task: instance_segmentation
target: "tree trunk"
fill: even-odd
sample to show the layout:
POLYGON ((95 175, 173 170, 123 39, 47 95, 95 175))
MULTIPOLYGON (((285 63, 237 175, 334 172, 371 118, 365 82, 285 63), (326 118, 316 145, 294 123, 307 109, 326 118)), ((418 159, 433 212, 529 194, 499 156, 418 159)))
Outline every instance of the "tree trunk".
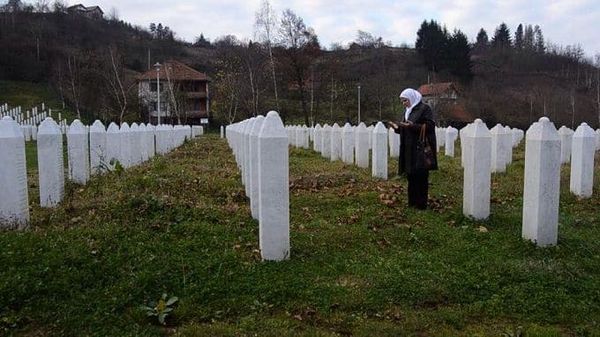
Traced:
POLYGON ((275 68, 274 59, 272 51, 271 43, 269 40, 268 44, 268 48, 270 60, 271 70, 273 82, 276 107, 278 113, 281 113, 279 105, 277 85, 275 68))

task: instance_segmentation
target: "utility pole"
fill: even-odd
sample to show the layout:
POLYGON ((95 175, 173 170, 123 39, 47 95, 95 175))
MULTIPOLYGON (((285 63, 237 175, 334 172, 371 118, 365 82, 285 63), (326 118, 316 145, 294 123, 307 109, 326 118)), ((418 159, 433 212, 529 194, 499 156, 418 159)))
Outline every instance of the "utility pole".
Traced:
POLYGON ((157 125, 160 125, 161 123, 160 114, 161 116, 160 101, 160 72, 161 64, 158 62, 154 65, 157 73, 157 125))
POLYGON ((358 119, 357 124, 360 124, 361 120, 361 86, 362 85, 358 84, 358 119))

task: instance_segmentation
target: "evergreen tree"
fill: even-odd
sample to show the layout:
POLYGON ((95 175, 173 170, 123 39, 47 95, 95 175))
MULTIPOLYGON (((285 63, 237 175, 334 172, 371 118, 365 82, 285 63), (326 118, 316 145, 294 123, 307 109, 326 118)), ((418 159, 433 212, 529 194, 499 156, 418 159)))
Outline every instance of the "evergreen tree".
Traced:
POLYGON ((153 37, 154 35, 155 37, 156 31, 156 25, 155 23, 151 23, 149 27, 150 31, 153 37))
POLYGON ((476 40, 476 45, 479 47, 487 47, 489 44, 489 39, 486 31, 482 28, 481 28, 477 35, 476 40))
POLYGON ((534 28, 534 32, 535 42, 534 46, 535 52, 542 53, 546 52, 545 51, 545 47, 544 40, 541 28, 537 24, 534 28))
POLYGON ((481 28, 478 33, 477 35, 475 44, 474 44, 472 49, 474 54, 479 54, 483 53, 488 50, 489 44, 489 39, 486 31, 482 28, 481 28))
POLYGON ((533 51, 534 47, 534 34, 533 27, 530 25, 526 25, 525 28, 523 40, 523 48, 528 51, 533 51))
POLYGON ((505 23, 501 23, 500 26, 498 26, 492 39, 492 47, 499 49, 507 49, 511 47, 511 42, 510 31, 505 23))
POLYGON ((211 47, 211 45, 210 41, 205 38, 202 32, 199 37, 197 37, 195 42, 194 45, 196 47, 206 48, 211 47))
POLYGON ((162 39, 163 35, 164 32, 162 23, 159 23, 156 28, 156 34, 155 38, 158 39, 162 39))
POLYGON ((516 30, 515 35, 515 49, 520 50, 524 49, 523 48, 523 34, 524 36, 523 25, 521 24, 519 24, 516 30))
POLYGON ((461 30, 455 30, 453 34, 449 39, 447 55, 448 55, 447 63, 449 69, 452 74, 466 81, 471 79, 473 75, 471 68, 472 66, 470 59, 471 46, 469 44, 467 36, 461 30))
POLYGON ((415 48, 430 70, 437 72, 441 70, 445 67, 444 62, 445 52, 446 52, 449 39, 448 33, 446 29, 441 27, 436 21, 432 20, 428 23, 425 19, 417 33, 417 39, 415 44, 415 48))

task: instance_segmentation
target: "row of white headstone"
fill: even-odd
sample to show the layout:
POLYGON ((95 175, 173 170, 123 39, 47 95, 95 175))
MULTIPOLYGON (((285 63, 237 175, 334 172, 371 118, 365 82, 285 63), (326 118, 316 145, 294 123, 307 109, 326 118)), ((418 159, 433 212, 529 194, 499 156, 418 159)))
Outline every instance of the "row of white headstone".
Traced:
MULTIPOLYGON (((185 140, 204 133, 201 127, 160 125, 156 126, 133 123, 131 128, 126 122, 119 128, 115 123, 111 123, 107 130, 100 121, 95 121, 91 127, 86 127, 78 120, 74 120, 67 131, 68 177, 73 182, 85 185, 92 175, 100 174, 116 168, 118 162, 125 169, 142 163, 154 157, 155 153, 165 154, 184 143, 185 140)), ((0 121, 0 156, 3 160, 0 164, 0 175, 5 183, 0 184, 0 228, 26 228, 29 221, 29 203, 25 151, 25 141, 20 127, 11 117, 5 116, 0 121)), ((52 118, 48 117, 43 121, 38 130, 37 153, 40 199, 40 207, 55 207, 61 202, 64 196, 63 134, 59 126, 52 118)))
MULTIPOLYGON (((12 117, 18 123, 22 125, 33 125, 37 126, 47 117, 52 117, 52 111, 50 108, 47 113, 45 110, 45 104, 41 102, 41 110, 38 110, 38 106, 34 106, 31 110, 27 110, 23 113, 20 106, 12 108, 9 108, 7 103, 0 105, 0 118, 7 116, 12 117)), ((60 112, 57 114, 59 115, 58 120, 63 120, 60 112)))
POLYGON ((301 148, 309 149, 311 140, 313 144, 313 150, 332 161, 340 160, 347 164, 354 164, 363 168, 369 168, 369 151, 371 151, 371 166, 372 176, 383 179, 388 179, 388 156, 399 157, 400 137, 392 128, 388 129, 381 121, 374 126, 367 127, 362 121, 357 127, 347 123, 341 128, 336 122, 331 126, 317 124, 313 129, 302 125, 286 126, 288 134, 290 145, 301 148))
MULTIPOLYGON (((21 127, 24 138, 26 142, 33 141, 37 141, 38 125, 23 124, 19 127, 21 127)), ((66 120, 62 120, 58 124, 62 134, 66 134, 68 129, 68 125, 66 120)))
POLYGON ((226 138, 234 156, 241 173, 241 179, 250 202, 251 216, 259 221, 259 243, 262 260, 280 261, 290 258, 289 221, 289 163, 288 136, 285 128, 277 112, 271 111, 265 116, 258 116, 233 124, 228 125, 225 129, 226 138))
POLYGON ((9 107, 8 103, 5 103, 0 105, 0 117, 10 116, 14 119, 21 116, 21 112, 22 110, 20 106, 14 107, 9 107))
MULTIPOLYGON (((548 118, 544 117, 537 122, 531 125, 526 134, 522 232, 522 237, 532 241, 541 246, 557 245, 558 229, 558 219, 560 188, 560 169, 564 159, 565 146, 569 147, 571 162, 570 191, 580 198, 588 198, 592 196, 594 168, 594 157, 597 146, 598 133, 585 123, 581 124, 573 134, 570 141, 561 141, 561 132, 557 131, 553 123, 548 118)), ((465 127, 461 133, 463 138, 462 142, 464 158, 463 214, 476 219, 488 219, 490 212, 491 174, 494 170, 494 147, 494 133, 478 118, 475 122, 465 127)))
MULTIPOLYGON (((505 172, 508 165, 512 164, 513 156, 513 149, 519 146, 524 137, 525 131, 515 128, 511 128, 508 126, 503 126, 500 124, 496 124, 490 131, 492 141, 491 156, 491 173, 501 173, 505 172)), ((461 155, 461 163, 463 168, 465 167, 464 162, 466 153, 462 150, 461 155)), ((464 140, 463 137, 463 132, 469 130, 465 127, 460 131, 461 145, 464 140)))

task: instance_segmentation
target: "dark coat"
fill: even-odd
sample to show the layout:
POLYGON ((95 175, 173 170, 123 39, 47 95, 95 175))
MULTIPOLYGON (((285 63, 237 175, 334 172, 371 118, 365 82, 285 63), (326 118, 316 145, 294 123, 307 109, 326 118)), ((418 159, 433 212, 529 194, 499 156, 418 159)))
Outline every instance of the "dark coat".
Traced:
POLYGON ((427 104, 420 102, 412 110, 408 118, 413 123, 409 126, 400 126, 396 131, 400 136, 399 170, 399 174, 411 174, 416 173, 416 159, 417 143, 422 125, 426 123, 426 136, 433 151, 435 160, 433 170, 437 169, 437 151, 435 129, 435 123, 433 113, 431 109, 427 104))

